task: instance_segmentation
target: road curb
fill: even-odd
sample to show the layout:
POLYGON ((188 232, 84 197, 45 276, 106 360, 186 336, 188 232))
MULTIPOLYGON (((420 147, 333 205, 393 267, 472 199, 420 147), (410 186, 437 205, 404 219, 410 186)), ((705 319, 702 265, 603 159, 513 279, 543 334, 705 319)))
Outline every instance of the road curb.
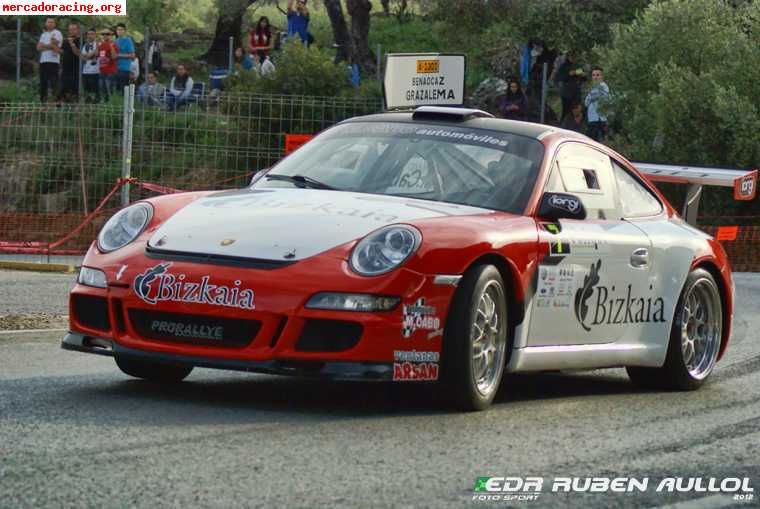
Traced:
POLYGON ((5 261, 0 261, 0 269, 33 271, 42 272, 72 273, 76 271, 76 266, 68 264, 45 263, 29 262, 5 261))

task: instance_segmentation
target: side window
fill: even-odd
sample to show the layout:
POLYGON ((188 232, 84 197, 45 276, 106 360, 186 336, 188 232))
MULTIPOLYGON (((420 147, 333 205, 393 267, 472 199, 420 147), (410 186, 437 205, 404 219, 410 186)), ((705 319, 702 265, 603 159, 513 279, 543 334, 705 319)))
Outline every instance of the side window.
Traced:
POLYGON ((642 217, 656 215, 662 211, 662 206, 659 200, 632 175, 626 170, 613 160, 612 162, 613 170, 620 194, 620 198, 623 217, 642 217))
POLYGON ((547 190, 561 192, 560 189, 554 189, 550 186, 564 188, 565 192, 576 195, 582 202, 587 212, 587 219, 617 220, 621 218, 617 197, 617 189, 609 157, 594 149, 578 143, 568 143, 560 147, 549 182, 547 190), (561 181, 561 186, 557 183, 554 174, 558 174, 561 181))
POLYGON ((556 160, 551 169, 549 177, 546 186, 545 191, 548 192, 564 193, 566 190, 562 182, 559 172, 559 166, 556 160))

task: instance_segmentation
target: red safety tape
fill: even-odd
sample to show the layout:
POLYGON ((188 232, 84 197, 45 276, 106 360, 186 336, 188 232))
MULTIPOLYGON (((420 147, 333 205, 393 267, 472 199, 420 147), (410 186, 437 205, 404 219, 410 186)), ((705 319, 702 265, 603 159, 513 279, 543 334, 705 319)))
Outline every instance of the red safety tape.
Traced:
MULTIPOLYGON (((73 230, 63 237, 51 243, 28 241, 0 241, 0 252, 10 252, 26 254, 50 254, 53 249, 56 254, 81 254, 82 250, 57 250, 55 249, 77 235, 99 215, 103 212, 107 203, 122 186, 127 184, 134 185, 159 194, 171 194, 180 193, 186 191, 153 183, 141 181, 135 178, 119 178, 114 186, 91 213, 73 230)), ((248 173, 228 178, 210 185, 210 188, 242 178, 249 178, 257 172, 253 171, 248 173)))

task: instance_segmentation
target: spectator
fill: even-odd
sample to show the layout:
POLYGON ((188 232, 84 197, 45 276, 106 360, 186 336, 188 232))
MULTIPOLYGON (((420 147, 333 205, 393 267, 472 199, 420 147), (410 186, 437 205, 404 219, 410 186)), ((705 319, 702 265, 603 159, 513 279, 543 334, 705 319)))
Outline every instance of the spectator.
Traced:
POLYGON ((585 73, 582 66, 576 62, 576 58, 574 52, 568 52, 565 61, 559 69, 557 76, 557 80, 560 86, 560 93, 562 104, 562 111, 561 118, 563 119, 569 114, 573 103, 581 103, 581 84, 586 78, 585 73))
POLYGON ((499 110, 505 119, 523 120, 527 119, 528 100, 518 80, 510 80, 507 90, 505 95, 500 98, 499 103, 499 110))
POLYGON ((167 105, 168 109, 174 111, 183 105, 187 104, 191 99, 193 87, 193 79, 189 76, 185 67, 183 64, 179 64, 176 69, 176 72, 170 83, 169 92, 167 96, 167 105))
POLYGON ((131 62, 130 71, 130 75, 129 80, 131 84, 136 83, 140 75, 140 63, 139 58, 135 57, 131 62))
POLYGON ((119 23, 116 28, 117 38, 115 42, 117 52, 115 56, 117 71, 115 77, 117 91, 123 92, 123 88, 129 84, 130 78, 130 74, 132 67, 132 62, 135 57, 135 48, 134 43, 130 37, 126 35, 126 27, 123 23, 119 23))
POLYGON ((157 82, 157 78, 155 72, 148 72, 147 79, 138 89, 138 99, 144 104, 152 106, 159 106, 163 105, 165 99, 166 89, 164 86, 157 82))
POLYGON ((149 48, 148 55, 148 59, 149 69, 156 73, 163 72, 163 64, 162 53, 160 47, 160 43, 157 41, 152 41, 149 48))
POLYGON ((274 46, 274 37, 272 36, 271 29, 268 18, 262 15, 259 19, 255 27, 250 31, 249 44, 249 52, 254 53, 258 51, 263 52, 265 56, 268 56, 269 52, 274 46))
POLYGON ((60 68, 60 56, 63 37, 60 31, 56 29, 56 22, 55 18, 50 17, 46 19, 44 29, 36 46, 37 51, 40 52, 40 98, 41 102, 46 102, 48 94, 48 89, 51 88, 56 91, 58 85, 58 81, 60 68))
POLYGON ((86 34, 86 41, 83 46, 80 58, 84 61, 82 73, 83 85, 88 102, 99 102, 100 95, 99 90, 100 67, 98 60, 98 55, 99 51, 96 32, 94 28, 90 28, 86 34))
POLYGON ((79 94, 80 55, 80 49, 81 43, 79 30, 79 26, 75 23, 69 23, 68 28, 68 35, 62 46, 61 85, 59 95, 59 100, 71 101, 75 101, 79 94))
POLYGON ((586 130, 584 119, 582 106, 578 101, 570 106, 570 110, 567 116, 563 118, 560 127, 564 129, 575 131, 583 134, 586 130))
POLYGON ((112 32, 110 29, 104 29, 101 33, 103 39, 98 46, 98 60, 100 72, 99 87, 101 96, 107 101, 112 93, 115 85, 115 80, 117 69, 115 55, 117 50, 115 43, 111 40, 112 32))
POLYGON ((291 37, 295 35, 299 36, 304 45, 309 45, 309 39, 308 27, 310 19, 309 11, 306 5, 306 0, 288 0, 287 14, 288 26, 288 36, 291 37))
POLYGON ((249 53, 245 52, 241 46, 235 49, 234 55, 236 67, 238 72, 245 71, 250 71, 254 69, 255 65, 254 60, 249 53))
POLYGON ((599 142, 603 141, 607 132, 607 117, 599 111, 600 102, 606 101, 609 97, 609 86, 604 82, 603 71, 601 67, 592 67, 591 74, 593 86, 587 95, 584 102, 587 109, 587 115, 589 134, 591 138, 599 142))
POLYGON ((262 56, 260 52, 257 56, 259 61, 257 62, 260 75, 262 76, 266 76, 274 72, 276 69, 274 65, 268 56, 263 55, 262 56))

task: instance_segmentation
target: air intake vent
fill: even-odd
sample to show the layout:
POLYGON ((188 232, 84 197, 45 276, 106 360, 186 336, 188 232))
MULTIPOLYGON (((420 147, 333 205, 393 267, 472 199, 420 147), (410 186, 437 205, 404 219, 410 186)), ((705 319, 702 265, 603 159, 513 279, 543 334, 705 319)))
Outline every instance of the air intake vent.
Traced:
POLYGON ((313 352, 335 352, 348 350, 356 345, 360 339, 363 331, 362 326, 358 323, 345 321, 314 319, 309 319, 306 322, 296 346, 296 351, 313 352))
POLYGON ((72 302, 72 308, 75 320, 83 326, 103 331, 108 331, 111 329, 109 317, 107 299, 102 297, 93 296, 87 295, 75 294, 71 296, 72 302))

